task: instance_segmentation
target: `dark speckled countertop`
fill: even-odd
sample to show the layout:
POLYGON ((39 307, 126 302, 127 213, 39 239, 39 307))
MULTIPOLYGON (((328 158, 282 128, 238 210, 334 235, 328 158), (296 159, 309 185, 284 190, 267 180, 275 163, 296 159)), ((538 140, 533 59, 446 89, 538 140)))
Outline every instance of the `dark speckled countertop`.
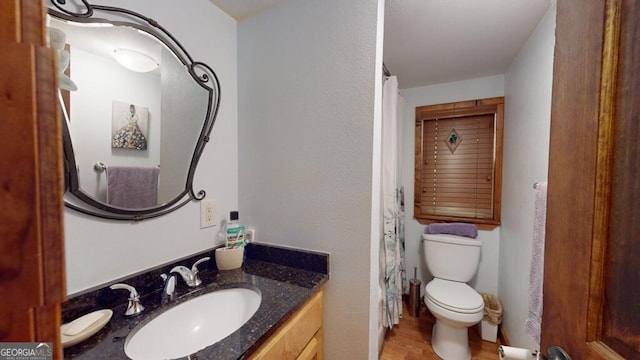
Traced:
POLYGON ((91 338, 80 343, 64 349, 64 359, 128 359, 124 352, 124 344, 129 333, 139 325, 146 323, 168 309, 193 298, 217 290, 238 287, 257 289, 261 294, 261 304, 254 316, 238 330, 222 340, 191 355, 188 359, 245 359, 263 343, 297 310, 328 281, 329 256, 325 254, 261 244, 249 244, 246 253, 246 259, 241 269, 225 271, 217 271, 212 249, 129 277, 116 280, 109 284, 74 296, 63 305, 63 324, 92 311, 109 308, 113 310, 113 316, 107 325, 91 338), (196 260, 209 255, 211 260, 198 266, 203 284, 196 288, 188 288, 180 278, 177 287, 177 299, 170 303, 162 305, 160 299, 162 280, 159 275, 175 265, 191 266, 196 260), (124 316, 129 292, 121 290, 110 290, 108 286, 117 282, 122 282, 135 286, 141 297, 141 301, 146 308, 140 315, 129 317, 124 316))

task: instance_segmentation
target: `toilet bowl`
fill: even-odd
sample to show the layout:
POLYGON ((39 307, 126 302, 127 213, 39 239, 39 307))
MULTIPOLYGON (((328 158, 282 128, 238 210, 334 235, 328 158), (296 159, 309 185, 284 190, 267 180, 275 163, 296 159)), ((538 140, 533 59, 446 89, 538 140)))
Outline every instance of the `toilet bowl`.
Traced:
POLYGON ((423 234, 425 260, 428 268, 434 277, 425 287, 424 303, 436 319, 432 332, 431 344, 434 351, 439 357, 445 360, 466 360, 471 359, 471 353, 468 343, 468 328, 480 322, 483 317, 484 302, 480 294, 466 283, 475 275, 479 263, 481 244, 480 240, 449 235, 433 234, 423 234))
POLYGON ((471 287, 463 283, 439 279, 436 278, 426 285, 424 301, 428 309, 436 319, 432 332, 431 344, 434 352, 444 360, 463 360, 471 358, 471 352, 468 343, 468 328, 482 321, 484 304, 482 297, 471 287))

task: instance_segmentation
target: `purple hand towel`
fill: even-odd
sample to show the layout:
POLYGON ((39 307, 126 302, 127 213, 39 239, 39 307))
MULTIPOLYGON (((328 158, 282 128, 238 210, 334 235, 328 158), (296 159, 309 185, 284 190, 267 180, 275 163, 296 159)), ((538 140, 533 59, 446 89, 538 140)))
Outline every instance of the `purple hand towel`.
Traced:
POLYGON ((107 169, 107 177, 108 181, 107 192, 107 201, 110 205, 132 209, 137 209, 157 206, 157 194, 159 171, 159 167, 139 167, 117 166, 109 166, 107 169))
POLYGON ((472 238, 476 238, 478 233, 477 228, 475 224, 463 223, 434 223, 426 226, 425 231, 426 234, 447 234, 467 237, 472 238))

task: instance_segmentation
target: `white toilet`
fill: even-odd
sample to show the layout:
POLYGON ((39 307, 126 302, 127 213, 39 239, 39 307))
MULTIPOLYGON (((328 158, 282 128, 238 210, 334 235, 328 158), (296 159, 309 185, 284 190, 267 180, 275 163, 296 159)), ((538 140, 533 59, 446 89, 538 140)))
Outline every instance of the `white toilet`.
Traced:
POLYGON ((477 270, 480 258, 481 240, 451 235, 439 234, 423 234, 424 254, 427 267, 435 278, 426 285, 424 300, 427 307, 437 320, 432 331, 432 348, 438 356, 445 360, 466 360, 471 359, 471 353, 468 342, 468 328, 480 322, 483 317, 484 302, 480 294, 465 283, 472 279, 477 270))

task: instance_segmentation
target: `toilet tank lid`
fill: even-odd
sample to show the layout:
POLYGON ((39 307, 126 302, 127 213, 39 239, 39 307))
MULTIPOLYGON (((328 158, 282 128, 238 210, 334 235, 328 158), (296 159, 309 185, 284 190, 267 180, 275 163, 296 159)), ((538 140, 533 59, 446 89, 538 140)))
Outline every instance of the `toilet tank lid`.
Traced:
POLYGON ((455 244, 471 246, 481 246, 483 242, 479 239, 446 234, 422 234, 422 240, 435 241, 439 242, 455 244))

